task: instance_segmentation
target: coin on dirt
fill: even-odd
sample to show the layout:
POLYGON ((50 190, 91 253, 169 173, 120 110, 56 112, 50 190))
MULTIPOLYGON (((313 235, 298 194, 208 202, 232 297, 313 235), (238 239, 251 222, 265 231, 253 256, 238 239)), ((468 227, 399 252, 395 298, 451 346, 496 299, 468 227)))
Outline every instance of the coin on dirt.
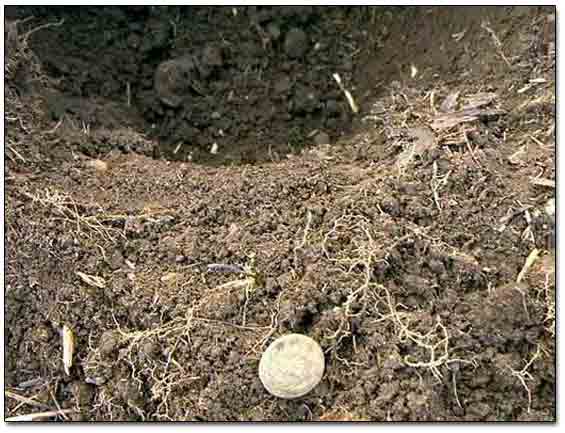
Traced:
POLYGON ((318 343, 310 337, 299 334, 291 334, 281 337, 276 340, 267 348, 262 357, 259 366, 259 377, 267 391, 274 396, 286 399, 292 399, 304 396, 316 387, 322 379, 325 367, 324 355, 318 343))

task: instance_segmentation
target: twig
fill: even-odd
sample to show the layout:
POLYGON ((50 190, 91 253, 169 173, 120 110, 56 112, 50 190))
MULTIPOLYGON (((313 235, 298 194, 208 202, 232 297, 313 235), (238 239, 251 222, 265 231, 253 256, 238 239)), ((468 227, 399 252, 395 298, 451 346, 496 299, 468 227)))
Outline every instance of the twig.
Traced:
POLYGON ((33 398, 29 398, 6 390, 5 392, 5 396, 9 398, 11 398, 22 403, 23 403, 41 408, 47 410, 51 409, 51 407, 35 400, 33 398))
POLYGON ((5 418, 5 422, 16 422, 20 421, 27 422, 34 421, 40 419, 47 418, 55 416, 62 416, 66 414, 78 413, 78 409, 65 409, 63 410, 57 410, 45 412, 35 413, 5 418))
POLYGON ((65 420, 67 420, 69 419, 65 413, 62 410, 53 392, 54 391, 49 390, 49 392, 53 401, 54 401, 55 405, 62 416, 65 420))
POLYGON ((42 381, 42 378, 40 377, 36 377, 36 378, 28 380, 25 381, 18 384, 16 388, 20 389, 24 389, 32 387, 36 385, 42 381))
POLYGON ((520 283, 523 279, 528 271, 539 255, 540 254, 540 250, 536 248, 534 248, 530 253, 528 256, 522 269, 518 275, 516 281, 518 283, 520 283))
POLYGON ((544 148, 546 147, 540 140, 533 136, 534 135, 528 134, 529 138, 541 147, 544 148))
POLYGON ((53 23, 47 23, 39 26, 29 31, 23 35, 22 39, 24 43, 27 43, 28 38, 34 33, 40 30, 50 27, 56 27, 60 26, 64 23, 65 19, 63 17, 59 22, 53 23))
POLYGON ((311 226, 312 218, 312 213, 309 209, 307 212, 307 219, 302 238, 300 244, 296 245, 294 249, 294 263, 296 267, 298 264, 297 250, 302 250, 303 248, 306 244, 309 231, 311 226))
POLYGON ((343 84, 340 75, 334 72, 333 77, 334 79, 342 91, 345 95, 348 102, 352 111, 356 114, 358 113, 359 109, 352 96, 350 92, 345 88, 343 84))
POLYGON ((451 170, 443 176, 438 176, 438 168, 437 163, 438 162, 434 161, 433 166, 433 174, 431 182, 431 186, 435 204, 441 214, 442 210, 439 200, 439 195, 438 190, 439 192, 440 187, 445 185, 451 173, 451 170))
POLYGON ((514 377, 518 378, 518 379, 527 392, 528 400, 528 406, 527 411, 529 414, 531 410, 532 396, 531 391, 526 383, 526 379, 532 379, 531 374, 527 372, 528 368, 532 365, 532 363, 540 357, 541 353, 541 346, 538 345, 536 352, 532 357, 526 364, 522 370, 518 371, 515 370, 510 367, 508 367, 514 377))
POLYGON ((244 268, 243 267, 239 265, 235 265, 219 264, 213 263, 215 264, 209 264, 207 267, 207 272, 228 273, 244 273, 246 272, 244 268))
POLYGON ((55 126, 55 127, 50 130, 46 131, 46 134, 52 134, 59 128, 62 123, 64 119, 64 115, 57 123, 55 126))
POLYGON ((512 212, 507 212, 507 214, 498 221, 502 224, 501 225, 497 230, 502 233, 506 228, 508 223, 513 219, 533 207, 533 206, 529 205, 512 212))
POLYGON ((456 371, 455 370, 452 374, 452 376, 453 386, 455 399, 459 407, 459 408, 463 409, 463 408, 459 399, 457 391, 456 375, 456 371))
POLYGON ((24 157, 10 145, 7 145, 7 148, 15 154, 21 161, 25 163, 26 161, 24 157))
POLYGON ((463 136, 465 140, 467 148, 470 153, 472 158, 478 167, 481 167, 481 165, 479 161, 477 159, 473 150, 471 146, 470 141, 467 135, 467 130, 464 130, 463 132, 463 136))
POLYGON ((509 67, 513 67, 509 61, 502 50, 502 44, 501 42, 494 31, 494 30, 489 27, 486 21, 481 22, 481 27, 487 31, 489 33, 493 40, 494 44, 498 50, 499 54, 509 67))

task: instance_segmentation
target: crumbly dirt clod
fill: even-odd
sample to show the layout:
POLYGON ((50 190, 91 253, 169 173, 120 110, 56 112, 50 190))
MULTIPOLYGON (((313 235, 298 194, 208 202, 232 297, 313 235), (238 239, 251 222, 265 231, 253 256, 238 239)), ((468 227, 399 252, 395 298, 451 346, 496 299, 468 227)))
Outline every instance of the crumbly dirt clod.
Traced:
POLYGON ((545 211, 555 192, 555 9, 548 7, 93 7, 6 7, 5 117, 6 165, 5 372, 7 417, 63 408, 80 412, 58 417, 88 421, 130 420, 271 421, 340 420, 403 421, 555 421, 555 217, 545 211), (319 343, 327 360, 322 381, 303 398, 284 400, 269 395, 257 372, 263 351, 280 336, 292 333, 307 335, 319 343), (188 86, 173 89, 183 98, 166 104, 155 88, 155 72, 165 62, 185 57, 191 60, 188 86), (65 374, 60 332, 66 324, 74 334, 73 366, 65 374), (356 116, 332 75, 337 73, 361 110, 356 116))

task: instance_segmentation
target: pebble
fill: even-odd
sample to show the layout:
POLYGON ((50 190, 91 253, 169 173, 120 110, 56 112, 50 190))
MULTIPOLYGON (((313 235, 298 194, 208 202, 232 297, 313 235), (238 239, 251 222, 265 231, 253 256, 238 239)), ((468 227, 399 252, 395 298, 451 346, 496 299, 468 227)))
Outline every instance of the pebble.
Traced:
POLYGON ((324 132, 320 132, 314 136, 314 143, 319 146, 327 144, 330 144, 330 138, 328 134, 324 132))
POLYGON ((90 160, 86 162, 87 166, 99 172, 103 172, 107 171, 108 167, 107 163, 103 161, 98 159, 93 159, 95 160, 90 160))

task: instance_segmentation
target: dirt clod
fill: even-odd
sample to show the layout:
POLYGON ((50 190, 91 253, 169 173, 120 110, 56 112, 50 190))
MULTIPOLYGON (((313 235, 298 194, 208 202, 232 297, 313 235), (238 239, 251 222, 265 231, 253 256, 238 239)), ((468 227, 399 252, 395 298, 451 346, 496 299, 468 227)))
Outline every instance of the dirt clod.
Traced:
POLYGON ((309 43, 307 34, 303 30, 296 28, 291 28, 286 34, 284 44, 284 48, 286 53, 289 57, 293 59, 297 59, 303 57, 309 48, 309 43))
POLYGON ((161 101, 166 104, 172 107, 178 107, 187 98, 188 93, 192 86, 192 82, 195 78, 197 71, 194 59, 190 56, 169 60, 161 64, 157 69, 155 75, 155 89, 161 101))

